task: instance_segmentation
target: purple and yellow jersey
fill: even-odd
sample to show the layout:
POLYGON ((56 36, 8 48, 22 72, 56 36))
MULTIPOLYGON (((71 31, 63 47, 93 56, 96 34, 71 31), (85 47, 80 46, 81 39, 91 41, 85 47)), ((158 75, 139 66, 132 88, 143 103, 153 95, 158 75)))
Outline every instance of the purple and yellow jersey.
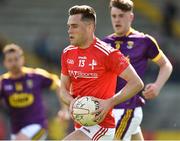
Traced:
POLYGON ((9 72, 2 75, 1 78, 1 83, 0 98, 4 100, 7 106, 10 113, 12 128, 12 133, 16 134, 19 130, 25 126, 33 123, 37 123, 41 125, 42 125, 43 128, 46 128, 47 124, 42 99, 42 91, 45 87, 46 88, 56 89, 60 83, 58 78, 56 75, 48 73, 47 71, 40 69, 35 69, 23 67, 22 69, 24 74, 23 76, 17 79, 15 79, 11 78, 11 74, 9 72))
MULTIPOLYGON (((127 55, 127 57, 141 79, 143 79, 143 77, 147 68, 148 62, 149 58, 150 59, 155 62, 161 57, 161 51, 155 39, 149 35, 137 31, 131 28, 128 33, 125 36, 121 36, 121 37, 114 33, 104 38, 103 41, 109 44, 113 47, 120 50, 126 57, 127 55)), ((141 92, 139 92, 139 93, 129 100, 123 103, 116 106, 115 108, 133 108, 144 105, 145 101, 141 95, 141 92)), ((126 83, 126 81, 118 77, 117 81, 116 92, 120 91, 125 85, 126 83)))

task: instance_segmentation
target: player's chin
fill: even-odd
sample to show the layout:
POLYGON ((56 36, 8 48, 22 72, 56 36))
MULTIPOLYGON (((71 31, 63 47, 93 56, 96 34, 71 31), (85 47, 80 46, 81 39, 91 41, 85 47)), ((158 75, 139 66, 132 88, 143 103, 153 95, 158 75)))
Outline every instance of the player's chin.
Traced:
POLYGON ((121 31, 118 27, 115 31, 118 35, 121 35, 122 33, 122 29, 121 31))
POLYGON ((74 41, 70 40, 70 44, 72 45, 76 45, 74 41))
POLYGON ((77 42, 73 39, 71 40, 70 41, 71 45, 77 46, 77 42))

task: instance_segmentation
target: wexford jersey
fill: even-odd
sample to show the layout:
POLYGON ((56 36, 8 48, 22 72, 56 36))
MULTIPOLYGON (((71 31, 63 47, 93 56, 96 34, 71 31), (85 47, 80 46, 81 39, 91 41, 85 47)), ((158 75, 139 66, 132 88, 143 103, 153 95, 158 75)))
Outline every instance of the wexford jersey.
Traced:
POLYGON ((18 133, 21 128, 30 124, 35 123, 42 125, 45 129, 47 125, 43 106, 42 101, 42 90, 45 88, 50 88, 55 89, 59 84, 59 80, 57 76, 49 73, 46 71, 41 69, 37 69, 27 68, 23 67, 22 69, 24 73, 24 74, 21 78, 15 79, 11 78, 11 74, 9 72, 2 75, 1 78, 1 83, 0 98, 4 100, 6 105, 7 106, 10 113, 12 129, 12 133, 14 134, 18 133))
MULTIPOLYGON (((125 70, 128 65, 128 61, 125 58, 120 52, 121 51, 111 48, 113 47, 108 46, 103 42, 96 38, 93 42, 89 47, 85 49, 81 49, 75 46, 71 45, 64 49, 62 56, 61 62, 62 66, 62 74, 70 76, 70 78, 72 86, 72 95, 75 97, 79 95, 82 96, 93 96, 102 99, 107 99, 111 97, 115 94, 116 79, 118 75, 119 75, 125 70)), ((112 115, 112 109, 101 124, 100 125, 103 127, 110 128, 115 126, 114 123, 114 119, 112 115)))
MULTIPOLYGON (((129 32, 124 36, 121 36, 121 37, 114 33, 104 38, 103 41, 109 44, 113 47, 120 50, 129 60, 132 65, 135 69, 140 78, 143 79, 144 74, 147 68, 148 60, 150 59, 153 61, 157 61, 161 56, 161 51, 155 39, 152 37, 146 34, 144 34, 135 30, 131 28, 129 32)), ((140 93, 136 95, 132 98, 123 103, 120 104, 115 107, 117 108, 133 108, 144 105, 145 101, 141 95, 141 92, 138 92, 140 93)), ((126 81, 120 78, 117 79, 117 83, 116 92, 117 92, 123 88, 125 86, 126 82, 126 81)))

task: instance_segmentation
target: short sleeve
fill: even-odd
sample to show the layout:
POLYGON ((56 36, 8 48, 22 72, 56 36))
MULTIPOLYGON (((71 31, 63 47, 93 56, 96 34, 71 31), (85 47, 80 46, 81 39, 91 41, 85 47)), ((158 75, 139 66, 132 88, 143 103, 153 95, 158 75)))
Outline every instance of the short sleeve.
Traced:
POLYGON ((147 42, 148 46, 147 51, 147 57, 153 61, 156 62, 158 59, 159 61, 159 59, 161 56, 161 51, 162 53, 161 49, 160 49, 158 44, 156 40, 151 36, 147 35, 147 42))
POLYGON ((64 53, 62 53, 61 58, 61 73, 65 75, 68 75, 68 71, 66 58, 66 54, 64 53))
POLYGON ((114 50, 116 51, 111 52, 109 56, 108 57, 106 65, 107 65, 107 69, 116 74, 119 75, 128 67, 129 63, 127 59, 119 50, 114 50))
POLYGON ((57 75, 50 73, 45 70, 41 69, 36 69, 36 74, 39 75, 39 79, 41 79, 41 84, 42 88, 49 88, 53 90, 54 90, 58 87, 60 86, 60 80, 57 75))

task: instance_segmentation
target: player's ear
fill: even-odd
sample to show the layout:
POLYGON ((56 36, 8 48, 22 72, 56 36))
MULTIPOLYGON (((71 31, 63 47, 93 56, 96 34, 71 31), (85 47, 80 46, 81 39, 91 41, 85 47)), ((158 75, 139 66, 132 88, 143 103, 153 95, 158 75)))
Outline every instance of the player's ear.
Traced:
POLYGON ((134 19, 134 13, 132 11, 130 15, 131 21, 131 23, 134 19))
POLYGON ((24 65, 25 63, 25 58, 23 54, 21 57, 22 64, 24 65))
POLYGON ((3 64, 5 68, 7 67, 5 58, 4 57, 3 64))
POLYGON ((3 64, 6 69, 8 65, 7 62, 6 58, 7 60, 6 55, 5 53, 3 59, 3 64))

